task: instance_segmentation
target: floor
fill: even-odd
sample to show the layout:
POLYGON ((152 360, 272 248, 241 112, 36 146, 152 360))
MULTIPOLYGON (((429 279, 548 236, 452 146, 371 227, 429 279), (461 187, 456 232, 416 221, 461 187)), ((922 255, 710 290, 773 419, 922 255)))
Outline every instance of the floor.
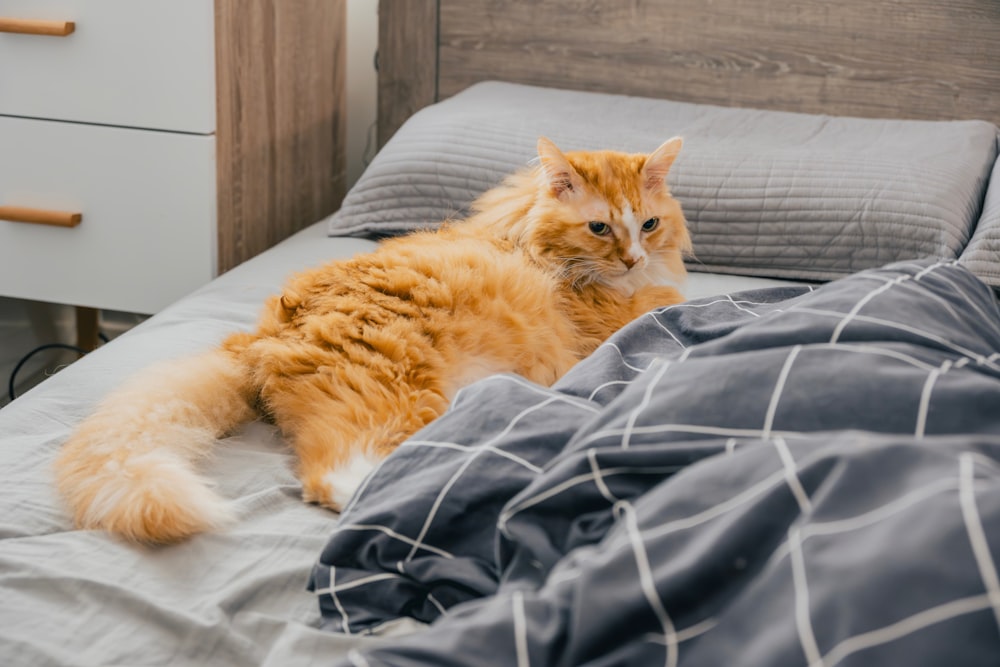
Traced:
MULTIPOLYGON (((79 358, 76 352, 55 346, 72 346, 75 342, 75 321, 73 307, 5 298, 0 298, 0 408, 10 402, 12 390, 14 396, 19 396, 79 358)), ((143 320, 145 316, 103 310, 100 320, 100 332, 110 340, 143 320)))

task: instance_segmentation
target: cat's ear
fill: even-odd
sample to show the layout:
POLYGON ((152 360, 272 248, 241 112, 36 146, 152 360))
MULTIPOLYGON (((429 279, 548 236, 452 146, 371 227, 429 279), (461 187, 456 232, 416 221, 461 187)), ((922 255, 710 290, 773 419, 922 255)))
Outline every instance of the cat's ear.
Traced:
POLYGON ((556 198, 563 199, 579 191, 582 184, 582 179, 559 148, 550 140, 545 137, 539 137, 537 144, 537 149, 542 171, 551 192, 556 198))
POLYGON ((648 157, 642 169, 643 182, 646 188, 654 190, 664 186, 666 177, 678 154, 681 149, 683 142, 682 137, 674 137, 664 143, 652 153, 648 157))

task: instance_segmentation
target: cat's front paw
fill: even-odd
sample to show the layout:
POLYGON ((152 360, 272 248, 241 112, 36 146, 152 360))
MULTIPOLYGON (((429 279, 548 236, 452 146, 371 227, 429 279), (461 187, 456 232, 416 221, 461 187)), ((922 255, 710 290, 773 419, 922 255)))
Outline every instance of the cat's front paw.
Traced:
POLYGON ((331 469, 319 471, 314 471, 310 474, 303 475, 303 500, 308 503, 314 503, 338 512, 342 511, 369 474, 375 469, 379 459, 366 452, 356 452, 345 462, 331 469))
POLYGON ((334 490, 324 478, 321 477, 317 479, 309 479, 303 480, 302 487, 302 498, 304 502, 322 506, 337 512, 341 512, 342 504, 334 502, 334 490))

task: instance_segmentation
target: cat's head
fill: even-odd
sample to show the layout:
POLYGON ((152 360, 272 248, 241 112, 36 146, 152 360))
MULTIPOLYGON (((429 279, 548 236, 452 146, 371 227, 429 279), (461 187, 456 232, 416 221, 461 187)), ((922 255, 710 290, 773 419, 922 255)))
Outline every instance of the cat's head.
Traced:
POLYGON ((682 283, 686 275, 682 257, 691 252, 691 242, 680 204, 671 195, 666 182, 667 175, 682 146, 681 137, 670 139, 650 154, 629 154, 612 151, 581 151, 564 153, 551 141, 543 137, 538 140, 539 165, 534 174, 539 193, 532 208, 528 240, 535 255, 555 264, 563 275, 577 285, 596 282, 630 293, 642 285, 653 283, 682 283))

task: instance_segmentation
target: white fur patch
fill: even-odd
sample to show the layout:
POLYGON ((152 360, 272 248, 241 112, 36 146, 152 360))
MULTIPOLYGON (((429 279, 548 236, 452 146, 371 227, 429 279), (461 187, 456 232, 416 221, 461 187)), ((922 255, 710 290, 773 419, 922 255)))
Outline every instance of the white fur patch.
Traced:
POLYGON ((632 257, 636 259, 647 259, 645 251, 641 244, 641 232, 640 223, 637 219, 633 210, 628 202, 625 202, 621 213, 622 221, 628 230, 631 243, 627 252, 632 257))
POLYGON ((634 211, 629 202, 625 201, 622 210, 622 220, 628 227, 631 233, 635 234, 638 232, 637 221, 634 211))
POLYGON ((365 450, 352 452, 350 458, 340 466, 326 474, 323 479, 328 486, 332 503, 338 511, 343 510, 366 477, 372 472, 380 460, 365 450))

